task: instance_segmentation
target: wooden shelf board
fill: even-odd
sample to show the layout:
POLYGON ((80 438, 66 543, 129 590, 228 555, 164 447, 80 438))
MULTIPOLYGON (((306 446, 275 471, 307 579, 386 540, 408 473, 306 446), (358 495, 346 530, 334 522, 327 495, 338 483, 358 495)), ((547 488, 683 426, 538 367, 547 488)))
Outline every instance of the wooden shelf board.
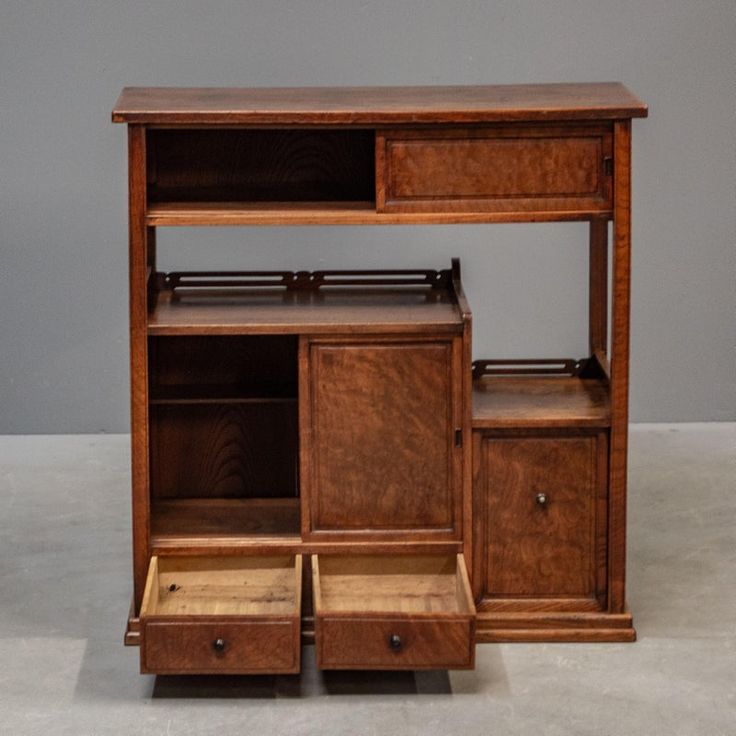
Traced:
POLYGON ((461 332, 463 323, 459 308, 447 291, 422 288, 376 288, 326 289, 315 292, 288 291, 281 289, 263 289, 203 291, 178 293, 172 298, 171 292, 165 291, 159 294, 155 309, 149 314, 148 331, 150 335, 207 334, 315 334, 360 332, 413 333, 444 331, 461 332))
POLYGON ((170 386, 159 386, 152 389, 149 401, 150 405, 225 404, 235 404, 248 403, 259 404, 294 403, 298 400, 295 395, 281 394, 275 393, 271 395, 265 392, 249 392, 246 387, 222 385, 172 385, 170 386))
POLYGON ((475 381, 473 388, 473 428, 492 429, 545 427, 610 427, 610 408, 607 388, 604 381, 565 376, 548 377, 544 376, 494 376, 475 381))
POLYGON ((611 218, 612 212, 599 210, 541 211, 506 211, 466 212, 460 211, 396 213, 376 212, 375 202, 296 202, 165 202, 149 204, 146 215, 146 221, 149 226, 215 226, 256 225, 360 225, 435 224, 558 221, 586 220, 592 218, 611 218))
POLYGON ((152 502, 151 511, 151 538, 153 547, 162 542, 185 544, 204 537, 220 544, 224 538, 247 538, 261 541, 265 538, 282 539, 292 537, 299 539, 300 525, 300 500, 296 498, 258 498, 254 499, 178 499, 152 502))

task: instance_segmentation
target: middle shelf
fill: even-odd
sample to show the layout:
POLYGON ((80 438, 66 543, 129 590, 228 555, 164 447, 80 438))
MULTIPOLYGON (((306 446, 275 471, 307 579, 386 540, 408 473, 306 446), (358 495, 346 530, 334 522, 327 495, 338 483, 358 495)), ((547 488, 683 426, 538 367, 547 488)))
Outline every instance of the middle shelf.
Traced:
POLYGON ((434 271, 384 272, 376 271, 355 275, 343 272, 299 272, 221 273, 209 272, 157 274, 160 288, 149 310, 148 333, 154 335, 219 334, 223 335, 376 332, 390 333, 452 331, 461 333, 463 325, 462 314, 447 282, 447 273, 434 271))

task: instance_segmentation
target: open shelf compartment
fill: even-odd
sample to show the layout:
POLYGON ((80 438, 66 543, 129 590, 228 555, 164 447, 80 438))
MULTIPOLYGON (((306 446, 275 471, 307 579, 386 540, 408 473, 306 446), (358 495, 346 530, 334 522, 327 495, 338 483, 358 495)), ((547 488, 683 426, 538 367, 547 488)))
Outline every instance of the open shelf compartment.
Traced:
POLYGON ((375 132, 370 129, 229 128, 219 129, 193 128, 186 129, 154 128, 147 131, 147 187, 149 215, 177 214, 184 218, 220 211, 258 212, 289 209, 339 211, 370 208, 375 210, 375 132))
POLYGON ((299 537, 297 358, 297 338, 288 336, 169 336, 149 338, 150 410, 151 539, 153 547, 232 542, 265 537, 299 537))
POLYGON ((495 429, 549 427, 610 427, 610 399, 606 360, 601 356, 595 355, 591 358, 578 361, 570 359, 510 360, 478 360, 473 363, 473 383, 472 424, 475 429, 495 429))

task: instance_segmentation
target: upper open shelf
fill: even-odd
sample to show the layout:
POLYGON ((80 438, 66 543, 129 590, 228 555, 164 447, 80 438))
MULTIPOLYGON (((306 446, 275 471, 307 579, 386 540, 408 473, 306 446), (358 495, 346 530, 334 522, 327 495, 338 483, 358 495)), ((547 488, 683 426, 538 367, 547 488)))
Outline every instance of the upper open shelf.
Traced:
POLYGON ((443 331, 462 332, 463 318, 454 289, 451 270, 398 271, 252 272, 200 272, 157 274, 158 293, 149 315, 148 328, 149 335, 209 334, 213 335, 262 334, 317 334, 355 332, 414 333, 443 331))
POLYGON ((364 129, 153 129, 147 131, 147 195, 149 205, 172 202, 186 203, 271 202, 306 203, 375 201, 374 131, 364 129))

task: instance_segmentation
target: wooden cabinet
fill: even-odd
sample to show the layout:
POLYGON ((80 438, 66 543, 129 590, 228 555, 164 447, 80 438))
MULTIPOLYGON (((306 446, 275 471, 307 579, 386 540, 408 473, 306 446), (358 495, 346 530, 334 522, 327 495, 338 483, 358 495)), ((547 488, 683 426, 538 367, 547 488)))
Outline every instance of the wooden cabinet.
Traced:
MULTIPOLYGON (((300 667, 300 644, 314 642, 320 668, 472 668, 476 641, 630 640, 635 635, 625 601, 625 559, 630 233, 631 118, 646 116, 646 107, 619 83, 429 88, 247 89, 125 88, 112 117, 128 126, 133 566, 133 597, 125 641, 139 646, 143 673, 296 673, 300 667), (207 226, 442 224, 565 221, 588 222, 589 351, 583 358, 503 361, 504 345, 494 346, 501 358, 472 361, 471 318, 457 258, 446 268, 423 267, 388 270, 243 270, 246 254, 229 271, 161 271, 156 258, 158 229, 207 226)), ((202 262, 213 246, 202 236, 202 262)), ((475 269, 494 259, 491 246, 475 269)))

